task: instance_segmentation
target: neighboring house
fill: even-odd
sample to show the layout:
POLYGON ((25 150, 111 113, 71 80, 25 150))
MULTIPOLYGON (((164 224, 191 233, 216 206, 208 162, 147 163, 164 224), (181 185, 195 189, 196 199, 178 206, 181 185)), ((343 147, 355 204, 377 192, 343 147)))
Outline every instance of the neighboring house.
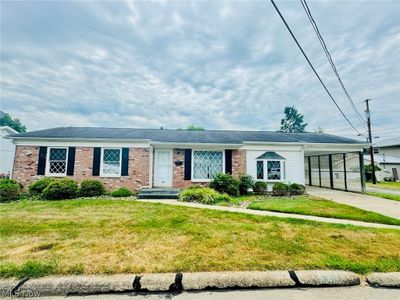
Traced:
MULTIPOLYGON (((382 181, 390 179, 399 180, 400 170, 400 156, 391 156, 379 153, 374 155, 374 160, 376 165, 381 169, 380 171, 376 171, 376 178, 378 181, 382 181)), ((370 157, 370 155, 364 155, 364 158, 365 164, 371 164, 370 157)))
POLYGON ((244 131, 214 130, 196 131, 156 129, 106 128, 74 127, 63 127, 18 134, 11 137, 16 145, 16 154, 12 177, 26 185, 43 176, 64 177, 68 176, 78 181, 88 178, 100 179, 110 189, 123 186, 133 190, 156 187, 173 188, 183 188, 196 184, 206 184, 218 173, 230 173, 236 176, 243 174, 251 175, 254 179, 265 181, 269 183, 286 182, 317 185, 352 190, 361 191, 363 186, 362 153, 365 143, 350 139, 327 134, 305 133, 289 133, 266 131, 244 131), (332 161, 336 170, 328 168, 333 166, 332 161))
POLYGON ((0 177, 10 176, 12 170, 14 158, 15 148, 15 146, 10 139, 6 139, 5 137, 9 135, 15 134, 18 132, 8 126, 0 126, 0 177))
POLYGON ((375 148, 376 146, 379 150, 379 154, 387 156, 399 157, 400 159, 400 137, 396 138, 393 138, 384 140, 377 143, 376 142, 375 148))

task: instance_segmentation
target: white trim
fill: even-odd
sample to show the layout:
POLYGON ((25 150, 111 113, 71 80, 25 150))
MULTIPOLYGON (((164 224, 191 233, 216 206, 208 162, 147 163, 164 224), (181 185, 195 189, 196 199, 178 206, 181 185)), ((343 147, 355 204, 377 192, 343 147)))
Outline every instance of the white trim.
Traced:
POLYGON ((103 147, 105 148, 101 148, 100 168, 100 173, 99 177, 121 177, 122 159, 122 148, 108 147, 103 147), (120 151, 119 162, 119 173, 117 174, 103 174, 103 164, 104 150, 118 150, 120 151))
POLYGON ((151 145, 149 148, 149 188, 152 188, 153 186, 153 175, 154 177, 153 170, 153 151, 154 149, 151 145))
POLYGON ((225 150, 227 149, 220 150, 222 149, 192 149, 191 158, 191 181, 194 182, 200 183, 203 182, 210 182, 214 179, 203 178, 205 179, 197 179, 193 178, 194 170, 194 152, 197 151, 205 151, 222 152, 222 173, 225 173, 225 150))
POLYGON ((161 187, 172 187, 173 183, 173 150, 171 149, 155 149, 155 153, 154 158, 155 156, 154 173, 154 186, 161 187), (168 182, 167 182, 164 184, 157 182, 158 166, 158 160, 159 152, 169 152, 170 156, 170 177, 168 178, 168 182))
POLYGON ((52 177, 65 177, 67 172, 68 164, 68 157, 69 147, 48 147, 47 150, 46 157, 45 176, 52 177), (50 155, 51 149, 66 149, 65 169, 65 172, 63 173, 50 173, 50 155))

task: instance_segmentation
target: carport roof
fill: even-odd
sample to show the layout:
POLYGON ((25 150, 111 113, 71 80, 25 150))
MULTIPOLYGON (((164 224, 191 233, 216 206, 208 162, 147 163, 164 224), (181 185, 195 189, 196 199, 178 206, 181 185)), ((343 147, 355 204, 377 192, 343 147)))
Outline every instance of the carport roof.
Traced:
POLYGON ((123 140, 149 140, 153 142, 176 143, 192 143, 241 144, 245 142, 250 142, 297 143, 316 143, 339 144, 363 144, 363 142, 352 139, 328 134, 314 133, 288 133, 272 131, 250 131, 228 130, 215 130, 193 131, 183 130, 161 129, 118 128, 94 127, 58 127, 53 128, 12 135, 10 137, 16 139, 96 139, 123 140))

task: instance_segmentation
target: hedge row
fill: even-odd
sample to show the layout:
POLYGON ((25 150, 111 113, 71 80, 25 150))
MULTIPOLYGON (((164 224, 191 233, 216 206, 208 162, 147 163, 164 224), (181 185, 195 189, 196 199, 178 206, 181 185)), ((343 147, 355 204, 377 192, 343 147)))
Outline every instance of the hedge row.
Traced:
MULTIPOLYGON (((29 196, 34 196, 39 197, 45 200, 55 200, 70 199, 78 197, 94 197, 106 194, 106 190, 102 182, 98 180, 87 179, 82 181, 79 187, 77 182, 69 178, 64 178, 60 179, 48 177, 46 178, 40 179, 32 183, 29 187, 29 196)), ((13 179, 0 179, 0 202, 12 201, 19 200, 22 195, 22 185, 13 179)), ((109 194, 113 197, 128 197, 134 194, 129 189, 121 187, 116 189, 109 194)))

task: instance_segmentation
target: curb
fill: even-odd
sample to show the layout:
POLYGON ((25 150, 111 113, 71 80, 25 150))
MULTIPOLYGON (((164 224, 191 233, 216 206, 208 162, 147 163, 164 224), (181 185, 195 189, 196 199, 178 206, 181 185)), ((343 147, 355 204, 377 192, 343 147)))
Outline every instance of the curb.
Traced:
POLYGON ((385 287, 396 288, 400 288, 400 272, 394 272, 390 273, 373 273, 367 276, 366 279, 368 284, 375 287, 385 287))
MULTIPOLYGON (((52 276, 34 279, 6 279, 0 280, 0 296, 19 297, 60 296, 104 294, 111 293, 155 293, 159 292, 178 293, 185 291, 193 291, 223 289, 271 288, 316 287, 331 287, 360 285, 362 280, 360 276, 354 273, 345 271, 318 270, 296 271, 254 271, 232 272, 209 272, 187 273, 153 273, 136 275, 132 274, 126 274, 106 276, 100 275, 83 275, 59 277, 52 276)), ((367 281, 371 286, 392 287, 400 287, 400 272, 396 273, 374 273, 367 277, 367 281)))

